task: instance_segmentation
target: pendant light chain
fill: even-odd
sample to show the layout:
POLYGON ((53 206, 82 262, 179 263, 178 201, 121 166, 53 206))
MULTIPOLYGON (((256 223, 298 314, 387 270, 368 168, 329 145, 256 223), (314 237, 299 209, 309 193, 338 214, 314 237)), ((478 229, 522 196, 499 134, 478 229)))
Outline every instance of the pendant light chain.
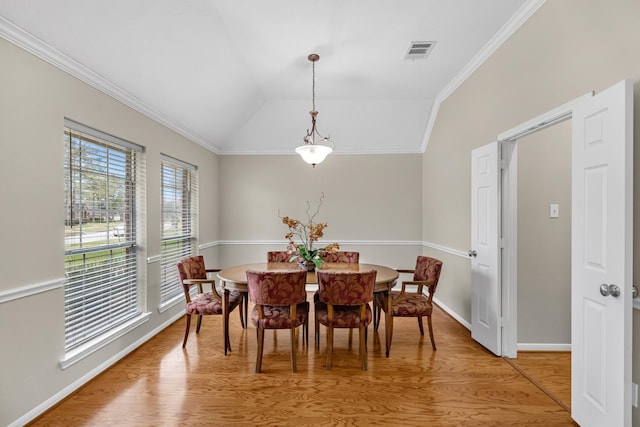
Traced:
POLYGON ((316 111, 315 104, 315 62, 317 61, 312 61, 312 110, 315 111, 316 111))

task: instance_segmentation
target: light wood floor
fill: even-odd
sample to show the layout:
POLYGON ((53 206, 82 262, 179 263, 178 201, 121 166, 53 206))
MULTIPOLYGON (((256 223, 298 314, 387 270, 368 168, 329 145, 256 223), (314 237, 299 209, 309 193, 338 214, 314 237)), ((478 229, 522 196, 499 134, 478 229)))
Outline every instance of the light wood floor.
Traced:
POLYGON ((517 359, 511 359, 507 360, 511 365, 546 393, 569 412, 571 405, 571 352, 548 352, 522 351, 518 353, 517 359))
MULTIPOLYGON (((242 331, 237 312, 232 313, 231 326, 232 353, 225 357, 223 351, 220 316, 205 317, 200 334, 196 336, 194 322, 186 350, 181 349, 185 319, 179 320, 35 421, 33 426, 168 426, 195 425, 207 426, 302 425, 340 426, 380 425, 391 426, 470 426, 481 425, 504 426, 575 426, 567 410, 503 359, 494 356, 472 340, 469 331, 436 307, 433 322, 438 351, 432 351, 428 336, 420 337, 415 319, 396 319, 390 358, 384 357, 384 319, 378 333, 369 328, 368 371, 361 371, 358 359, 357 331, 352 336, 345 330, 336 331, 333 371, 325 370, 325 330, 319 350, 313 346, 313 321, 310 322, 311 348, 299 345, 297 373, 290 372, 288 331, 266 332, 262 374, 255 374, 256 335, 254 327, 242 331)), ((557 369, 554 376, 571 375, 557 369)))

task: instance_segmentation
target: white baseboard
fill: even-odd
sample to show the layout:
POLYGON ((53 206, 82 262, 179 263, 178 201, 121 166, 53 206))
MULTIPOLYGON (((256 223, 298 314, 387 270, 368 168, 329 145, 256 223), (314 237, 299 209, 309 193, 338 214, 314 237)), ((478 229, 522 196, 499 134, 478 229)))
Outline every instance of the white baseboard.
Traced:
POLYGON ((179 312, 163 323, 133 343, 98 366, 63 389, 13 422, 8 425, 8 427, 19 427, 25 425, 64 399, 98 375, 103 372, 163 330, 184 315, 184 312, 179 312))
POLYGON ((571 351, 571 344, 564 344, 542 343, 517 343, 517 351, 571 351))

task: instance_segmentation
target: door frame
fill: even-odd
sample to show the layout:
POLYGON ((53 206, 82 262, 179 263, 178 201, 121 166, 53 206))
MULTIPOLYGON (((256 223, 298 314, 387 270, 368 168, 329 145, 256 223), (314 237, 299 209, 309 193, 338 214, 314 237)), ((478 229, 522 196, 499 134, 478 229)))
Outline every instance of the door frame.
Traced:
POLYGON ((513 358, 517 357, 517 262, 517 201, 517 141, 521 138, 567 120, 571 119, 574 106, 594 96, 594 92, 592 91, 547 112, 533 118, 517 126, 499 134, 497 139, 502 145, 502 159, 503 171, 501 183, 502 187, 502 240, 503 244, 502 257, 501 287, 502 295, 502 357, 513 358))

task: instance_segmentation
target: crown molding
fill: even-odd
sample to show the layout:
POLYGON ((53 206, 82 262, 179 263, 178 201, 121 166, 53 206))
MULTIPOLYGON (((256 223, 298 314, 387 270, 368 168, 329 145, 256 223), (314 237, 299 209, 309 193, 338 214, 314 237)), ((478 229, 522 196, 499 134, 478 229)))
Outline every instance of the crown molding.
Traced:
POLYGON ((11 22, 0 15, 0 36, 13 44, 87 84, 160 124, 172 130, 193 142, 216 154, 220 154, 220 148, 195 134, 179 123, 170 119, 165 115, 116 85, 110 81, 26 31, 11 22))
POLYGON ((421 147, 421 153, 425 152, 430 138, 441 103, 443 102, 470 76, 487 60, 491 57, 500 46, 507 40, 544 4, 545 0, 528 0, 517 12, 491 39, 472 59, 438 94, 435 99, 430 113, 423 140, 421 147))

